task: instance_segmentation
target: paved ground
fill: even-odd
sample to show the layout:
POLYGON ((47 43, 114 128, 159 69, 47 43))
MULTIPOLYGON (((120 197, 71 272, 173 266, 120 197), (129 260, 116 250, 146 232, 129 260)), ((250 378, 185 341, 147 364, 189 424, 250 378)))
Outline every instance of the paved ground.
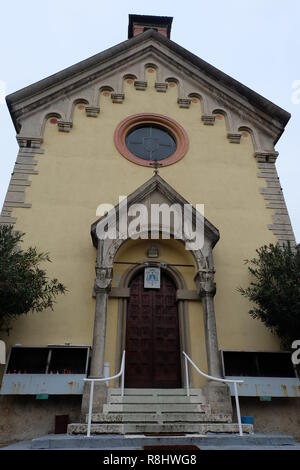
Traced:
POLYGON ((292 437, 288 436, 276 435, 256 434, 242 437, 230 435, 219 435, 202 436, 198 435, 163 437, 159 437, 136 435, 125 436, 115 435, 109 435, 93 436, 89 438, 82 436, 52 435, 42 436, 31 441, 24 441, 11 444, 0 449, 1 450, 39 450, 43 449, 48 450, 92 450, 142 450, 144 445, 158 446, 161 445, 193 445, 197 446, 202 450, 296 450, 300 451, 300 443, 295 443, 292 437))

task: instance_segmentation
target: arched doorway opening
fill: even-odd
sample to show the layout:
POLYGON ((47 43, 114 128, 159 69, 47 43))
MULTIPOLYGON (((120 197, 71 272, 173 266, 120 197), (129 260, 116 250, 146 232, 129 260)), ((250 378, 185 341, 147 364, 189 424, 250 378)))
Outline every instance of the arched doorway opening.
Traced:
POLYGON ((181 388, 181 368, 179 322, 176 294, 176 286, 173 280, 166 271, 161 270, 161 283, 159 289, 152 289, 144 288, 144 270, 142 269, 133 277, 130 283, 130 297, 127 308, 126 329, 126 337, 125 341, 126 349, 125 387, 130 388, 181 388))

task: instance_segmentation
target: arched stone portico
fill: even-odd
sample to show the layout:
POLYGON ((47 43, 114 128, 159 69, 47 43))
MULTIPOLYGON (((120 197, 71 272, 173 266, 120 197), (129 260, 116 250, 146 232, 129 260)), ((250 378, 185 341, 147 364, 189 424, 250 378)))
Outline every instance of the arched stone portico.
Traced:
MULTIPOLYGON (((96 297, 92 358, 90 376, 99 377, 103 376, 106 329, 106 318, 108 298, 112 283, 114 259, 121 246, 128 240, 120 231, 119 206, 116 206, 114 213, 116 217, 116 225, 117 239, 99 239, 97 235, 97 227, 99 223, 105 225, 111 216, 110 212, 92 225, 91 232, 94 244, 97 248, 96 276, 94 288, 96 297)), ((202 302, 203 308, 205 332, 208 373, 217 377, 221 376, 221 363, 218 348, 214 303, 214 297, 216 289, 214 281, 214 271, 212 251, 219 238, 219 231, 204 218, 204 241, 202 249, 191 251, 194 261, 196 274, 194 279, 197 293, 202 302)), ((188 203, 158 175, 155 175, 127 198, 128 210, 136 203, 143 203, 148 206, 154 201, 163 204, 177 204, 181 207, 188 203)), ((163 238, 165 229, 163 226, 158 226, 157 231, 163 238)), ((193 228, 195 225, 196 211, 193 207, 192 212, 193 228)), ((172 236, 179 238, 172 227, 167 227, 172 236)), ((183 233, 180 241, 184 243, 190 242, 183 233)), ((144 232, 150 233, 150 227, 144 227, 144 232)))

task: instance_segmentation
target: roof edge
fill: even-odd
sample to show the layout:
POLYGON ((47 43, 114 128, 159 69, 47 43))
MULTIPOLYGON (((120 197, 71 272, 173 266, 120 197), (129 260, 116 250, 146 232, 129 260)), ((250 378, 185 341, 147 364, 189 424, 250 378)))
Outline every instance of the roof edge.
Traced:
MULTIPOLYGON (((126 40, 101 52, 34 83, 15 92, 10 94, 5 98, 13 121, 17 131, 18 125, 13 107, 18 103, 40 92, 45 91, 58 83, 66 80, 71 77, 97 65, 100 61, 104 61, 109 59, 115 55, 130 48, 130 47, 152 38, 161 43, 182 57, 211 78, 220 81, 234 92, 247 99, 248 103, 252 105, 279 122, 284 128, 290 119, 291 114, 261 95, 235 79, 215 67, 181 46, 152 29, 150 29, 136 36, 126 40)), ((280 137, 283 131, 279 133, 276 142, 280 137)))

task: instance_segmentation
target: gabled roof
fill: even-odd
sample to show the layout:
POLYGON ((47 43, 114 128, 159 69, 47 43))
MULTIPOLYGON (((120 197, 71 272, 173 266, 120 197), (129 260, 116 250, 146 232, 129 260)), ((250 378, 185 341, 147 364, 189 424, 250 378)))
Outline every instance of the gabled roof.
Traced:
POLYGON ((160 34, 154 30, 150 29, 142 33, 106 50, 35 83, 7 96, 6 101, 17 132, 21 129, 17 118, 23 114, 22 103, 30 101, 30 111, 56 98, 59 89, 65 88, 65 92, 81 86, 81 74, 91 72, 98 65, 102 65, 108 60, 126 51, 151 39, 156 43, 161 44, 177 55, 197 68, 199 72, 214 80, 216 83, 220 83, 228 89, 238 95, 252 106, 269 116, 269 118, 278 122, 282 128, 277 134, 277 141, 290 118, 289 113, 262 96, 190 52, 176 43, 160 34), (75 77, 78 77, 78 83, 74 84, 75 77), (68 83, 72 78, 72 84, 68 83), (43 97, 42 101, 40 98, 41 94, 43 97))

